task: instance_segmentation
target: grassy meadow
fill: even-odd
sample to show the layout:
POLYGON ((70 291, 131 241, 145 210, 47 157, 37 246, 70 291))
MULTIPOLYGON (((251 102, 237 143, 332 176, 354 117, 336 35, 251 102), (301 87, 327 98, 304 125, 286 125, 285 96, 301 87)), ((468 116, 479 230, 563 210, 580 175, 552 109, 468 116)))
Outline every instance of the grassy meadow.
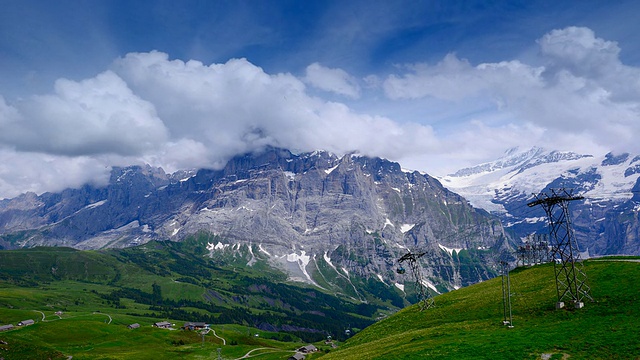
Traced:
MULTIPOLYGON (((516 269, 511 272, 513 328, 504 327, 501 280, 497 278, 437 296, 435 308, 422 311, 415 304, 393 314, 371 304, 353 302, 308 288, 292 286, 282 274, 263 267, 247 268, 221 258, 210 259, 197 249, 198 242, 194 240, 183 243, 150 243, 138 248, 100 252, 53 248, 39 248, 0 252, 0 326, 33 318, 37 323, 0 333, 0 358, 9 359, 165 359, 217 359, 219 349, 222 359, 239 359, 245 356, 260 360, 287 359, 299 347, 313 342, 321 351, 308 356, 306 360, 441 359, 640 359, 640 307, 640 264, 637 259, 620 257, 585 261, 585 267, 594 302, 586 302, 583 309, 555 309, 556 291, 552 264, 516 269), (328 333, 343 341, 346 326, 362 330, 335 349, 321 341, 328 333), (206 321, 214 331, 203 336, 198 332, 179 330, 185 321, 206 321), (263 331, 254 326, 268 321, 270 325, 288 327, 289 331, 263 331), (175 325, 175 330, 153 328, 152 323, 166 320, 175 325), (324 332, 309 332, 304 326, 322 328, 324 332), (370 326, 374 318, 391 314, 370 326), (127 329, 133 323, 141 324, 139 329, 127 329)), ((396 301, 390 294, 382 302, 388 304, 396 301)))
POLYGON ((0 333, 0 359, 65 359, 71 356, 75 359, 182 359, 217 358, 219 348, 223 359, 240 358, 250 351, 261 359, 286 359, 299 347, 314 341, 319 348, 328 333, 341 333, 348 324, 362 328, 374 322, 375 312, 380 308, 320 292, 316 289, 287 282, 285 274, 259 262, 252 267, 245 266, 247 260, 237 256, 211 258, 203 251, 206 239, 188 239, 183 243, 153 242, 134 248, 100 251, 80 251, 64 248, 40 248, 0 251, 0 325, 15 324, 23 320, 34 319, 36 324, 0 333), (221 339, 210 332, 203 337, 197 332, 178 330, 187 321, 207 322, 221 339), (177 330, 152 328, 152 323, 169 320, 177 330), (128 329, 127 325, 135 323, 142 325, 137 329, 128 329))
POLYGON ((585 267, 594 303, 587 301, 584 308, 578 310, 570 308, 555 310, 555 304, 557 299, 553 266, 549 264, 526 268, 519 268, 511 272, 513 329, 502 325, 503 313, 501 279, 497 278, 435 297, 437 307, 420 312, 418 306, 411 306, 384 320, 380 321, 357 334, 337 350, 322 356, 321 360, 342 359, 359 360, 424 359, 640 359, 640 267, 639 262, 603 260, 586 261, 585 267))

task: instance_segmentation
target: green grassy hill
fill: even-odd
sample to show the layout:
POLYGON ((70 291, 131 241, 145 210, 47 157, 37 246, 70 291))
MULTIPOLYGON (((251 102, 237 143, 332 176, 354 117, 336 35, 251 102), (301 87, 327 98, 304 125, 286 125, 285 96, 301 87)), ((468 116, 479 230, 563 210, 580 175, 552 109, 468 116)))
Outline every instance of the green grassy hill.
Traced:
POLYGON ((552 264, 520 269, 511 272, 514 329, 503 326, 501 282, 498 278, 435 297, 437 308, 421 311, 414 305, 368 327, 383 311, 383 304, 363 304, 306 287, 287 283, 285 275, 259 261, 249 268, 240 254, 210 258, 203 251, 207 238, 193 238, 181 243, 153 242, 136 248, 102 251, 80 251, 62 248, 39 248, 0 252, 0 326, 34 318, 36 324, 0 333, 0 358, 11 359, 115 359, 215 359, 219 348, 224 359, 239 359, 253 349, 252 358, 264 360, 286 359, 300 346, 312 342, 322 350, 306 359, 542 359, 640 359, 640 317, 640 263, 615 259, 586 261, 585 266, 595 303, 588 302, 583 309, 555 310, 556 295, 552 264), (178 328, 186 321, 206 321, 224 341, 210 333, 203 338, 195 332, 152 328, 152 323, 168 320, 178 328), (335 350, 321 341, 328 333, 339 340, 348 326, 364 329, 335 350), (132 322, 141 324, 139 329, 127 329, 132 322))
POLYGON ((296 347, 325 339, 328 334, 340 340, 346 327, 363 328, 374 322, 376 317, 389 310, 381 300, 379 304, 364 303, 296 283, 289 283, 284 273, 269 266, 265 260, 255 259, 253 266, 246 266, 249 249, 240 249, 234 253, 218 254, 211 259, 206 248, 209 235, 203 234, 180 242, 153 242, 134 248, 99 251, 81 251, 65 248, 40 248, 0 251, 0 325, 14 324, 27 319, 37 320, 35 325, 0 333, 0 339, 9 344, 0 344, 0 359, 36 359, 72 356, 76 359, 123 359, 206 358, 217 357, 217 348, 221 347, 224 358, 237 358, 257 347, 271 348, 260 359, 287 359, 296 347), (178 328, 186 321, 208 322, 228 343, 223 347, 221 340, 210 334, 206 335, 204 343, 197 333, 151 328, 152 323, 165 320, 175 323, 178 328), (139 323, 142 328, 130 330, 125 325, 139 323))
POLYGON ((640 262, 591 260, 584 263, 595 304, 588 301, 583 309, 555 309, 556 295, 553 266, 549 264, 530 268, 520 268, 511 272, 513 329, 502 325, 503 313, 501 279, 497 278, 435 297, 437 307, 420 312, 417 306, 408 307, 394 315, 367 328, 350 339, 339 349, 321 357, 322 360, 341 359, 357 360, 424 359, 640 359, 640 262))

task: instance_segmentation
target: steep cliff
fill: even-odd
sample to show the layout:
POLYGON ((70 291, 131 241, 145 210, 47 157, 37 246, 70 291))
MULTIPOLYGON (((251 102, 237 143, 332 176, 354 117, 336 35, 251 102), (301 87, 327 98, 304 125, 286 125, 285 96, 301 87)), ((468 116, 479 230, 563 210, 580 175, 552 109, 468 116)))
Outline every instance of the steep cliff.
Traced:
POLYGON ((410 274, 400 276, 394 271, 397 259, 410 251, 427 251, 421 262, 424 269, 424 283, 434 291, 441 292, 486 279, 494 275, 492 267, 499 253, 510 247, 500 222, 486 212, 471 207, 464 198, 444 188, 439 181, 423 173, 403 171, 398 163, 351 154, 340 157, 322 151, 300 154, 277 148, 267 148, 263 152, 235 157, 222 169, 166 174, 160 169, 136 167, 114 169, 109 185, 104 188, 85 187, 56 194, 26 194, 17 198, 0 202, 0 229, 3 247, 29 247, 39 245, 63 245, 83 249, 135 246, 153 239, 179 241, 189 235, 204 231, 221 240, 209 245, 210 253, 232 253, 244 245, 248 245, 247 263, 252 264, 252 257, 268 258, 271 263, 287 270, 292 278, 327 288, 353 288, 349 296, 358 297, 358 285, 372 279, 404 290, 404 282, 411 282, 410 274))

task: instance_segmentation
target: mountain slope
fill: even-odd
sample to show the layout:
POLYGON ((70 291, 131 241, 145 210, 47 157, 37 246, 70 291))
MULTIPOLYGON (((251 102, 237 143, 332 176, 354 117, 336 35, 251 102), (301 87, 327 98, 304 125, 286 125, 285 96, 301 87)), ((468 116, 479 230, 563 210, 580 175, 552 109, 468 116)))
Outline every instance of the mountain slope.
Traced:
MULTIPOLYGON (((205 231, 222 239, 209 245, 209 257, 219 252, 232 254, 241 244, 286 271, 291 278, 364 301, 369 301, 357 288, 372 281, 380 286, 404 288, 404 283, 413 279, 395 273, 396 259, 414 249, 429 253, 424 258, 426 284, 435 292, 442 292, 493 277, 494 253, 509 249, 509 241, 498 221, 485 212, 471 207, 464 198, 446 189, 435 178, 416 172, 404 172, 398 163, 351 154, 340 157, 321 151, 296 155, 285 149, 268 148, 263 151, 232 158, 222 170, 201 170, 192 173, 166 174, 160 169, 137 167, 114 169, 108 187, 98 188, 88 185, 80 189, 69 189, 59 194, 26 194, 14 199, 0 201, 0 244, 6 248, 43 245, 66 246, 82 249, 134 246, 152 240, 181 240, 200 231, 205 231)), ((407 287, 406 297, 412 298, 412 290, 407 287)))
POLYGON ((579 310, 555 310, 556 294, 552 264, 548 264, 531 268, 520 268, 511 272, 513 329, 502 325, 503 313, 501 279, 497 278, 436 297, 438 307, 420 312, 417 306, 413 306, 371 326, 356 335, 338 350, 325 355, 321 359, 428 359, 540 359, 544 355, 555 358, 588 359, 625 359, 637 357, 640 352, 640 341, 636 335, 640 328, 635 320, 640 314, 640 310, 635 305, 640 298, 636 285, 640 279, 640 265, 636 262, 614 261, 586 261, 586 269, 595 303, 586 303, 584 308, 579 310))
MULTIPOLYGON (((204 321, 210 324, 240 324, 268 331, 288 332, 304 339, 317 341, 332 333, 334 338, 342 336, 343 329, 350 325, 356 328, 363 328, 374 322, 380 311, 387 313, 389 305, 380 300, 376 303, 365 304, 329 294, 307 286, 298 286, 287 282, 285 274, 269 266, 265 259, 260 259, 251 267, 243 267, 251 253, 244 245, 233 257, 208 258, 205 246, 210 239, 203 236, 198 238, 189 238, 182 242, 152 242, 133 248, 92 251, 82 251, 66 248, 49 248, 41 247, 0 252, 0 286, 3 290, 0 300, 6 308, 27 310, 53 308, 67 312, 85 311, 102 303, 101 307, 112 313, 149 318, 191 321, 204 321), (14 294, 31 293, 25 298, 16 300, 14 294), (76 291, 59 292, 55 290, 65 286, 76 291)), ((397 289, 390 288, 397 294, 382 293, 380 298, 399 297, 397 289)))
POLYGON ((640 254, 639 228, 638 213, 640 205, 636 190, 640 185, 640 157, 628 154, 614 155, 610 153, 602 157, 534 148, 523 152, 513 149, 506 153, 504 157, 493 162, 462 170, 440 179, 445 186, 468 199, 473 204, 498 216, 507 229, 521 239, 532 233, 548 233, 545 213, 542 208, 530 208, 525 205, 533 199, 533 195, 549 189, 565 188, 573 190, 575 194, 583 195, 586 200, 572 202, 570 206, 577 238, 583 252, 591 256, 611 254, 640 254))

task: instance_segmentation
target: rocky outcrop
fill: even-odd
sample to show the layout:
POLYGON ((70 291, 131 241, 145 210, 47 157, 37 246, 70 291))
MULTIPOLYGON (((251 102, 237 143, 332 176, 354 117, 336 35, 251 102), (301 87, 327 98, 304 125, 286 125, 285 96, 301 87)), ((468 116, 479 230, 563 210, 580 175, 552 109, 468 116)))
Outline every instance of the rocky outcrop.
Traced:
POLYGON ((296 155, 285 149, 269 148, 262 152, 235 157, 222 169, 169 175, 147 166, 114 169, 108 186, 103 188, 88 186, 58 194, 28 195, 0 203, 0 229, 5 246, 63 245, 83 249, 132 246, 154 239, 180 240, 199 231, 215 234, 226 242, 211 246, 211 251, 222 250, 237 244, 244 244, 290 272, 291 277, 318 285, 339 279, 354 286, 352 276, 375 278, 388 284, 401 280, 394 271, 397 259, 411 250, 426 253, 422 259, 425 269, 425 277, 435 291, 443 291, 486 279, 493 275, 492 264, 496 253, 510 246, 500 223, 486 212, 471 207, 464 198, 444 188, 439 181, 425 174, 403 171, 398 163, 352 154, 340 157, 321 151, 296 155))

